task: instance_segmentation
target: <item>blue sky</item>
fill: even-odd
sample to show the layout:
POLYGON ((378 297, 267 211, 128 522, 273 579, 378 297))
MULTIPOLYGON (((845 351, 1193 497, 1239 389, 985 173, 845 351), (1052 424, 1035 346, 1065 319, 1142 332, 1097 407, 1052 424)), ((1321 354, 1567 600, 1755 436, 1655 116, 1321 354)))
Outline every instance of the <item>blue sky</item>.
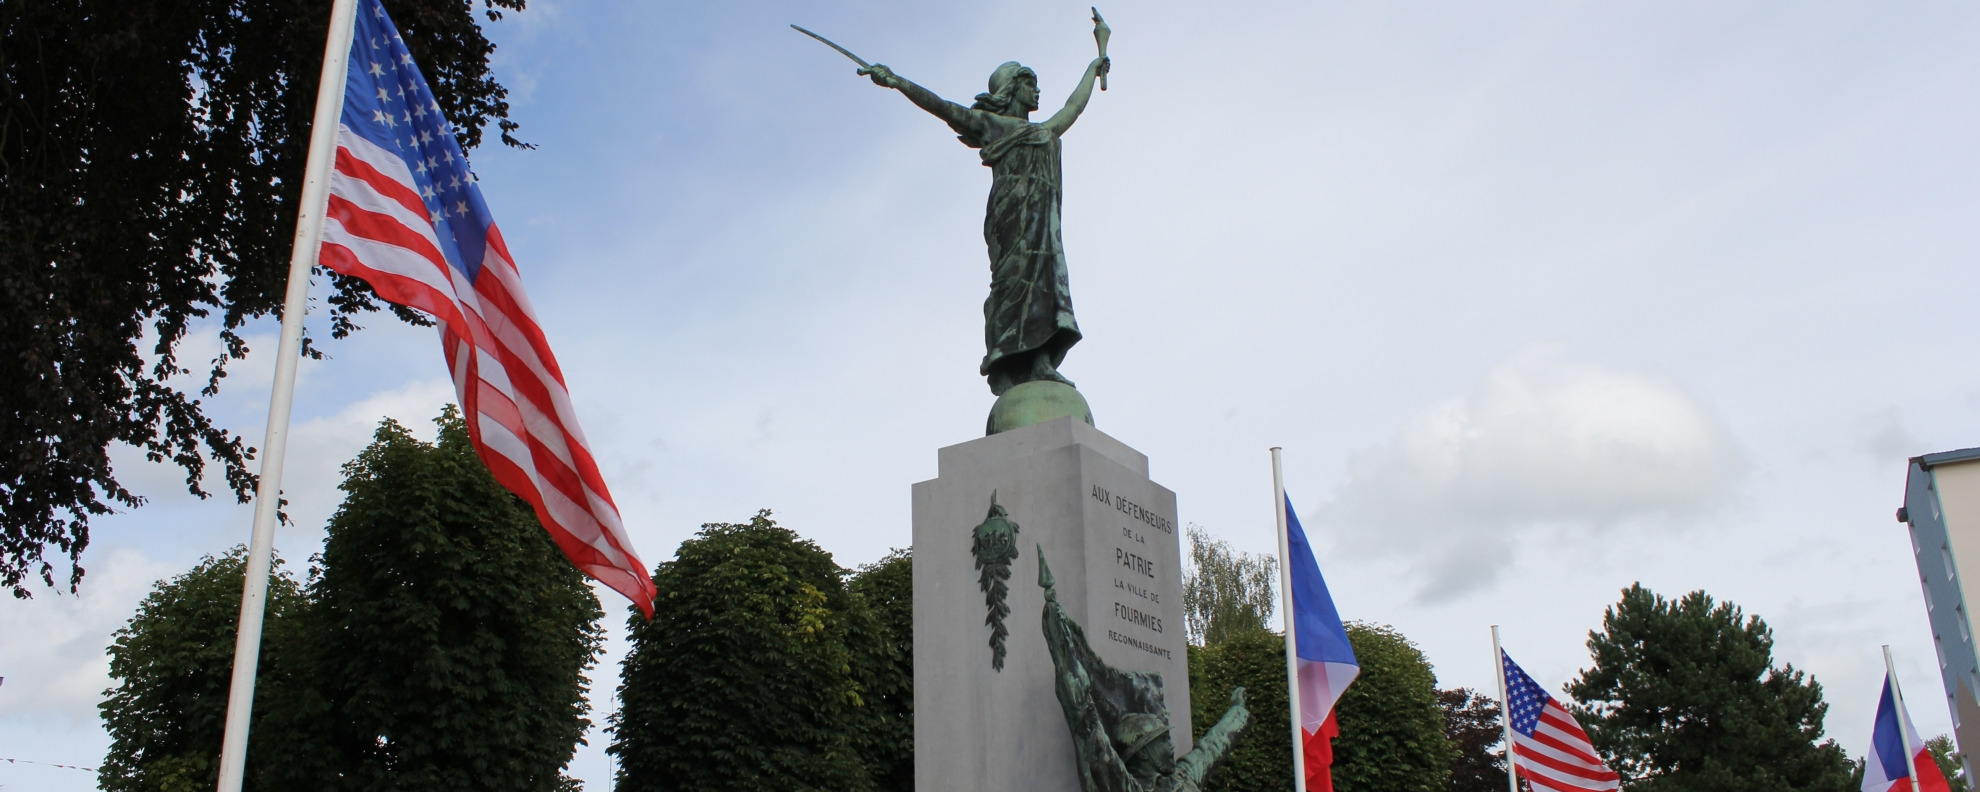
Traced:
MULTIPOLYGON (((1065 238, 1084 339, 1065 363, 1105 431, 1150 455, 1154 478, 1178 492, 1180 515, 1253 552, 1273 548, 1268 446, 1285 447, 1288 480, 1345 617, 1393 624, 1423 646, 1444 685, 1491 686, 1488 624, 1502 624, 1509 652, 1554 691, 1586 664, 1585 635, 1632 581, 1672 596, 1702 588, 1774 626, 1777 659, 1814 674, 1832 706, 1826 728, 1855 756, 1867 741, 1884 643, 1892 644, 1921 731, 1948 731, 1915 571, 1895 512, 1907 456, 1980 444, 1980 369, 1967 365, 1980 202, 1978 10, 1960 3, 1536 3, 1148 3, 1108 8, 1115 73, 1065 140, 1065 238)), ((654 564, 704 522, 741 520, 763 506, 852 566, 909 543, 909 484, 934 476, 934 449, 978 436, 991 398, 976 372, 986 262, 979 229, 989 174, 946 128, 786 25, 798 22, 952 99, 967 101, 1002 60, 1035 67, 1049 110, 1093 55, 1086 5, 1018 1, 987 7, 909 3, 538 3, 489 27, 522 136, 540 148, 471 154, 637 546, 654 564)), ((152 583, 247 538, 247 509, 185 497, 175 474, 122 453, 118 469, 152 504, 97 524, 84 594, 0 602, 0 736, 7 757, 95 766, 107 742, 94 717, 108 640, 152 583)), ((288 489, 297 521, 277 542, 293 567, 306 563, 336 502, 337 471, 387 414, 421 428, 451 396, 433 334, 382 317, 303 371, 288 489)), ((212 407, 233 429, 258 441, 265 418, 273 326, 212 407)), ((0 764, 0 785, 23 789, 92 789, 88 773, 0 764)), ((608 597, 615 647, 594 675, 597 707, 610 708, 624 604, 608 597)), ((610 771, 595 734, 572 772, 602 790, 610 771)))

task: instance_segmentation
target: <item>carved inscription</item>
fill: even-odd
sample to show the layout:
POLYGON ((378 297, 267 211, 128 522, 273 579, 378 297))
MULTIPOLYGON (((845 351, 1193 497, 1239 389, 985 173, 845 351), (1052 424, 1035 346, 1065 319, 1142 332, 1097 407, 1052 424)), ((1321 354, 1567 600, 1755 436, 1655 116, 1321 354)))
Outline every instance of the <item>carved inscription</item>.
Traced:
POLYGON ((1173 659, 1174 655, 1171 650, 1125 635, 1111 629, 1107 631, 1108 639, 1166 659, 1173 659))
POLYGON ((1113 606, 1113 614, 1120 624, 1119 628, 1106 630, 1107 640, 1171 660, 1176 652, 1159 644, 1167 640, 1166 625, 1161 615, 1162 596, 1158 589, 1163 575, 1170 574, 1155 559, 1147 538, 1149 529, 1173 536, 1174 520, 1151 510, 1095 484, 1090 494, 1095 501, 1106 505, 1125 518, 1115 536, 1114 559, 1116 571, 1113 580, 1116 596, 1113 606))
POLYGON ((1174 523, 1172 519, 1149 510, 1123 496, 1114 495, 1103 488, 1096 485, 1092 489, 1092 494, 1095 499, 1112 505, 1118 510, 1133 519, 1138 520, 1166 534, 1173 534, 1174 523))
POLYGON ((1161 619, 1157 616, 1117 602, 1114 606, 1115 612, 1117 617, 1129 623, 1138 625, 1158 633, 1163 633, 1163 625, 1161 619))
POLYGON ((1133 552, 1116 547, 1116 560, 1122 566, 1135 573, 1151 579, 1155 579, 1155 563, 1133 552))

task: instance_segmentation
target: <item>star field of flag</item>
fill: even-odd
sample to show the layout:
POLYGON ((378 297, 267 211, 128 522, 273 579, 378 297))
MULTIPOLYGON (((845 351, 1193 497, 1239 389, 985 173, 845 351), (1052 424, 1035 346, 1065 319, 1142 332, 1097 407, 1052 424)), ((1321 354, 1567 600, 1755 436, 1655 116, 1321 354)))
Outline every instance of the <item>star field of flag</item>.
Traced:
POLYGON ((426 83, 403 40, 385 17, 383 7, 375 1, 360 3, 341 123, 350 131, 385 150, 397 153, 412 174, 414 191, 424 203, 429 220, 436 229, 444 259, 472 280, 478 276, 486 250, 486 238, 494 223, 451 126, 426 83))
POLYGON ((1512 728, 1523 735, 1532 735, 1539 724, 1541 714, 1547 704, 1553 702, 1553 698, 1502 652, 1507 688, 1507 702, 1512 728))
POLYGON ((1587 734, 1565 708, 1501 651, 1503 674, 1506 690, 1506 717, 1512 732, 1512 754, 1517 772, 1536 790, 1551 792, 1610 792, 1619 788, 1619 775, 1601 761, 1587 734))

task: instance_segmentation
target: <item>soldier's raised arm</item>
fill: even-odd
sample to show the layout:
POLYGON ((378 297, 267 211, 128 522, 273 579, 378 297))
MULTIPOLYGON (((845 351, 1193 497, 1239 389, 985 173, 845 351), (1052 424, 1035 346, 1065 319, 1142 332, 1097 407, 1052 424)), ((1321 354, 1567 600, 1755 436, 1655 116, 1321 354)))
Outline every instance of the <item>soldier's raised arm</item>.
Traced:
POLYGON ((1189 785, 1177 784, 1177 789, 1197 789, 1229 754, 1252 723, 1252 716, 1245 703, 1245 689, 1237 686, 1233 691, 1227 711, 1196 743, 1192 750, 1177 762, 1176 773, 1178 780, 1186 780, 1189 785))

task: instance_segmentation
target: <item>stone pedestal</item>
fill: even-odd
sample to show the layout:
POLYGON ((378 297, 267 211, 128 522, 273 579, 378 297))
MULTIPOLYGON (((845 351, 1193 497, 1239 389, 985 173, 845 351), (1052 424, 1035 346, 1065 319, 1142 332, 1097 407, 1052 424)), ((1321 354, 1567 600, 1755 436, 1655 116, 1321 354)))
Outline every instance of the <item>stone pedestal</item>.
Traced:
POLYGON ((920 792, 1078 792, 1071 736, 1054 691, 1054 668, 1041 631, 1043 596, 1038 584, 1039 546, 1055 577, 1057 596, 1104 662, 1119 669, 1161 673, 1174 742, 1180 752, 1192 747, 1179 540, 1174 493, 1148 479, 1147 457, 1074 417, 1066 417, 939 449, 938 478, 913 485, 914 679, 916 786, 920 792), (993 495, 1018 530, 1009 580, 1006 655, 1002 671, 993 668, 987 604, 972 551, 973 530, 988 517, 993 495))

